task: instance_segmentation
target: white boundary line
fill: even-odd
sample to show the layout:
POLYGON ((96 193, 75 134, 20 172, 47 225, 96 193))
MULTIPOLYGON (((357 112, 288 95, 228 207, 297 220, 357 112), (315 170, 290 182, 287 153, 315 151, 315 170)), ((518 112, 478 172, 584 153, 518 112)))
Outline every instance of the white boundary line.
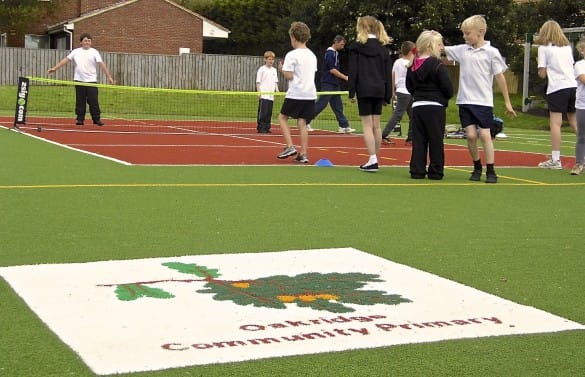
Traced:
POLYGON ((59 143, 40 137, 34 135, 29 133, 25 133, 18 131, 12 130, 4 126, 0 125, 0 127, 9 130, 13 131, 25 136, 29 137, 61 147, 70 150, 82 153, 88 155, 104 159, 118 163, 124 165, 130 166, 134 164, 132 164, 126 161, 107 156, 72 147, 68 145, 59 143))

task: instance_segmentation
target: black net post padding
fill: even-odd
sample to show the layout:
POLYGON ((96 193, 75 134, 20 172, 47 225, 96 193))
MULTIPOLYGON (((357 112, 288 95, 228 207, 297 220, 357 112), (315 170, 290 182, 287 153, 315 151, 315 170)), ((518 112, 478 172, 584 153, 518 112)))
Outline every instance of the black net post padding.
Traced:
POLYGON ((29 87, 30 83, 28 78, 20 76, 18 81, 16 102, 16 106, 14 120, 13 128, 18 129, 20 124, 26 124, 26 117, 28 101, 29 87))

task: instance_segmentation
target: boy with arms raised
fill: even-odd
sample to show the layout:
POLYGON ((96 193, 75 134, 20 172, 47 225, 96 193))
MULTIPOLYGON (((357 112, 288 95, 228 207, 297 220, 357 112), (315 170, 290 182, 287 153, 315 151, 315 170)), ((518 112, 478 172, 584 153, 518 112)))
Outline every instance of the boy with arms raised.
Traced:
POLYGON ((276 158, 283 159, 297 154, 294 162, 308 163, 307 151, 308 147, 308 139, 307 120, 314 119, 315 101, 317 97, 314 79, 317 68, 317 59, 314 54, 306 45, 311 36, 310 30, 307 25, 301 22, 293 22, 289 30, 290 43, 294 49, 286 54, 284 62, 279 62, 278 68, 289 82, 289 86, 279 116, 279 122, 287 145, 276 158), (299 128, 301 145, 300 154, 294 147, 288 122, 289 118, 297 119, 297 127, 299 128))
POLYGON ((495 79, 504 98, 507 113, 512 116, 516 116, 510 101, 504 73, 507 68, 505 61, 497 49, 491 46, 489 41, 483 40, 487 29, 486 19, 479 15, 473 15, 462 22, 461 29, 465 43, 460 45, 445 47, 447 58, 460 64, 459 88, 456 102, 459 107, 459 113, 461 125, 466 131, 468 149, 473 160, 474 169, 470 177, 471 181, 480 181, 482 173, 482 167, 477 142, 479 137, 483 146, 486 165, 486 183, 497 183, 497 177, 494 167, 495 156, 493 143, 490 132, 490 128, 493 122, 493 80, 495 79))

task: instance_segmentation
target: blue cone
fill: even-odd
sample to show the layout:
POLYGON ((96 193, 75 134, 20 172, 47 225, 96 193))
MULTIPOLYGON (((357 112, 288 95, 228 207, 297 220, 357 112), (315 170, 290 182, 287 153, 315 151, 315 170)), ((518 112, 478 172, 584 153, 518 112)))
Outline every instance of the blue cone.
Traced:
POLYGON ((334 165, 330 160, 326 159, 319 159, 315 164, 316 166, 327 167, 333 167, 334 165))

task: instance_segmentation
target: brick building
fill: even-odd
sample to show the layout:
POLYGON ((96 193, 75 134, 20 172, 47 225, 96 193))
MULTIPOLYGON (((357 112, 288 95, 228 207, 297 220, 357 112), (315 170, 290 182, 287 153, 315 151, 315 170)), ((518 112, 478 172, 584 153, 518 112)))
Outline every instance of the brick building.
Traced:
POLYGON ((71 49, 79 46, 79 36, 83 33, 91 33, 94 47, 102 51, 132 53, 177 55, 181 52, 202 53, 205 39, 228 38, 229 30, 222 26, 169 0, 62 0, 52 5, 50 0, 46 6, 55 7, 38 25, 31 25, 31 31, 19 43, 9 43, 17 47, 30 47, 60 49, 71 49))

